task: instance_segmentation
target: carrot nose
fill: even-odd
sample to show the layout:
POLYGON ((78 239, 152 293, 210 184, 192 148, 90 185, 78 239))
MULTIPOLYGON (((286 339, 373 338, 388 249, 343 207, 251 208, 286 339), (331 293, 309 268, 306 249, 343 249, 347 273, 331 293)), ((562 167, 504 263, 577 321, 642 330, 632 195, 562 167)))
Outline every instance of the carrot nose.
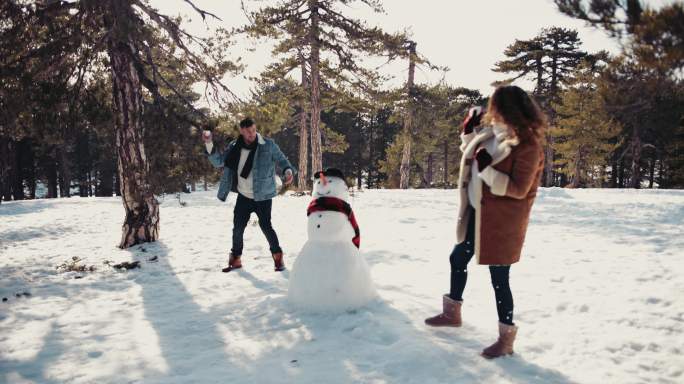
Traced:
POLYGON ((328 181, 324 174, 321 171, 320 176, 321 180, 324 186, 326 186, 328 183, 328 181))

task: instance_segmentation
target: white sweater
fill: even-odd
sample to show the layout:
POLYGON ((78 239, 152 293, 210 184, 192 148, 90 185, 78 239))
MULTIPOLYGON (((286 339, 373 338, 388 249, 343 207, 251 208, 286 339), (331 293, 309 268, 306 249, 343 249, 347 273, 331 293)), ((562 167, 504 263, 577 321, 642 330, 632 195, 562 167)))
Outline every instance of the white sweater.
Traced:
POLYGON ((254 166, 251 170, 248 177, 244 178, 240 176, 250 152, 250 150, 242 148, 241 150, 240 159, 238 165, 238 182, 237 189, 239 193, 248 198, 254 199, 253 184, 253 180, 254 166))
MULTIPOLYGON (((240 160, 239 159, 237 174, 238 172, 238 180, 237 189, 239 193, 251 199, 254 199, 253 184, 253 168, 252 170, 247 178, 242 178, 240 175, 243 169, 250 152, 248 149, 241 149, 240 160)), ((213 146, 213 142, 205 142, 205 146, 208 153, 211 153, 213 146)))
MULTIPOLYGON (((492 172, 493 168, 491 168, 493 164, 489 166, 481 173, 479 172, 478 163, 473 153, 473 159, 468 186, 468 197, 470 205, 476 209, 481 208, 480 200, 482 196, 482 183, 478 182, 478 178, 485 180, 490 187, 494 184, 492 172)), ((494 137, 482 142, 479 146, 485 148, 492 157, 500 161, 508 155, 507 152, 502 158, 501 154, 500 143, 511 136, 507 127, 502 125, 493 125, 494 137)), ((496 191, 498 195, 502 194, 496 191)))

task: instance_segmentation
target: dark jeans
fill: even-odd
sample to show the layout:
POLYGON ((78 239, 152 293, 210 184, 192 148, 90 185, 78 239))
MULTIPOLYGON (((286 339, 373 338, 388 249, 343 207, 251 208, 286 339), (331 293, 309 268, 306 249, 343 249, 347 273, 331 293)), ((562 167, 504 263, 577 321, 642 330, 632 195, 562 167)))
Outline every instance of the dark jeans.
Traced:
MULTIPOLYGON (((450 297, 455 300, 462 301, 462 296, 467 280, 467 265, 471 259, 474 253, 475 243, 474 239, 475 235, 475 216, 473 208, 470 216, 465 241, 455 246, 450 256, 451 272, 450 297)), ((497 306, 497 310, 499 321, 504 324, 513 325, 513 299, 509 284, 509 276, 510 266, 489 266, 492 285, 494 289, 497 306)))
POLYGON ((269 244, 271 253, 277 253, 282 252, 277 235, 274 230, 271 223, 271 218, 272 200, 258 201, 253 200, 246 197, 239 193, 234 210, 232 245, 231 251, 233 255, 238 256, 242 255, 243 247, 243 237, 245 229, 248 223, 252 212, 256 213, 260 227, 266 238, 269 244))

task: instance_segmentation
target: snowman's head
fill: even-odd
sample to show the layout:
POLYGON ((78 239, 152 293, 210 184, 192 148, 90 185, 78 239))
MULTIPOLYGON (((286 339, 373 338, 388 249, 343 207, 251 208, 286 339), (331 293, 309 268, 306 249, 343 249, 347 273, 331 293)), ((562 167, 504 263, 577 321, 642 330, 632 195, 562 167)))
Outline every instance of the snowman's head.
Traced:
POLYGON ((340 170, 333 168, 329 168, 324 171, 318 172, 315 175, 312 196, 313 198, 326 197, 334 197, 348 202, 349 196, 348 189, 342 173, 340 170))

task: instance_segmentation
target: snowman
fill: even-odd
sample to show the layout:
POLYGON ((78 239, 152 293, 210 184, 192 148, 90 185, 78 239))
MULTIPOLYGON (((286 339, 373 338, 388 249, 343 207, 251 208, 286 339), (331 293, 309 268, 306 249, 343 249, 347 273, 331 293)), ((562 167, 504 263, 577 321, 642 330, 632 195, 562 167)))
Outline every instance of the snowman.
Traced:
POLYGON ((349 203, 349 195, 342 171, 330 168, 315 174, 312 200, 307 210, 308 222, 308 239, 294 262, 289 285, 288 298, 292 304, 302 309, 312 311, 344 311, 362 307, 376 297, 368 265, 359 250, 360 244, 360 233, 353 212, 349 203))

